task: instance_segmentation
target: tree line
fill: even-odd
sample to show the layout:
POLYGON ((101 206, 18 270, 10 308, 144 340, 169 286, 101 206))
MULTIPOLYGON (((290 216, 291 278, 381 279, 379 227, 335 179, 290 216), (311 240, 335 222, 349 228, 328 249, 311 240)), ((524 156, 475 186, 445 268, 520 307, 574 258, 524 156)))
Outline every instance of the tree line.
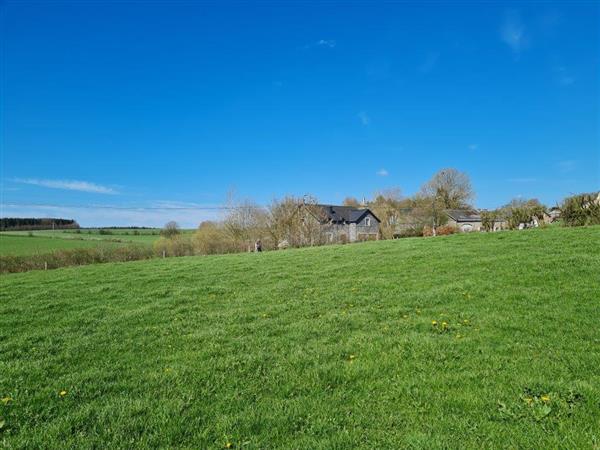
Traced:
POLYGON ((79 224, 75 220, 58 218, 0 218, 0 231, 21 230, 57 229, 75 229, 79 228, 79 224))
MULTIPOLYGON (((318 221, 307 220, 308 216, 318 217, 320 210, 318 200, 312 196, 297 197, 289 196, 274 200, 264 208, 249 199, 238 200, 231 196, 228 201, 227 213, 221 221, 203 221, 191 237, 182 235, 176 223, 171 221, 162 232, 162 238, 155 243, 155 251, 163 255, 215 254, 251 251, 259 239, 264 249, 278 249, 323 244, 325 240, 318 221)), ((472 210, 475 194, 468 174, 452 168, 447 168, 439 171, 412 196, 404 197, 399 187, 378 192, 370 200, 361 202, 353 197, 344 198, 343 205, 369 208, 380 220, 380 238, 385 239, 414 236, 427 236, 457 232, 454 228, 447 225, 448 219, 447 210, 472 210)), ((549 208, 537 199, 527 199, 517 198, 494 210, 481 211, 482 227, 487 231, 494 230, 497 223, 502 223, 505 228, 514 229, 536 220, 542 222, 548 213, 549 208)), ((588 196, 583 201, 565 200, 563 205, 565 224, 572 225, 600 224, 600 215, 595 208, 600 208, 600 200, 575 220, 572 212, 590 203, 591 194, 583 194, 588 196)))

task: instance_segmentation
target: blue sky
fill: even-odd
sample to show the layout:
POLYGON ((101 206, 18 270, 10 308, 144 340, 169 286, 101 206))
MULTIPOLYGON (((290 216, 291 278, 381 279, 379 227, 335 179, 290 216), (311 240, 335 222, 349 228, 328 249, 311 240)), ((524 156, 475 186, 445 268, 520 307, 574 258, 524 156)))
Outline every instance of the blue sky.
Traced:
POLYGON ((494 208, 517 196, 536 197, 551 205, 572 193, 600 189, 600 5, 596 2, 479 3, 473 2, 409 4, 283 2, 2 2, 3 25, 1 174, 2 216, 68 216, 85 225, 161 225, 170 218, 195 227, 200 220, 219 216, 215 210, 179 210, 162 208, 222 205, 230 189, 263 205, 275 197, 311 193, 324 202, 339 203, 346 195, 370 197, 376 190, 397 187, 410 196, 437 170, 450 166, 469 173, 477 193, 476 206, 494 208), (93 209, 92 205, 115 206, 121 209, 93 209))

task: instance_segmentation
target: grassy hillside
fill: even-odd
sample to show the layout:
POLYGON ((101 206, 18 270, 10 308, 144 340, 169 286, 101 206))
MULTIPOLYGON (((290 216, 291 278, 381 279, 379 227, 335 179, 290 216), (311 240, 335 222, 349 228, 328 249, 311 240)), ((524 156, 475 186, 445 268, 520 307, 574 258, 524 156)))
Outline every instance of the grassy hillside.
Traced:
POLYGON ((0 443, 10 447, 63 447, 318 448, 597 448, 600 444, 600 227, 573 229, 555 229, 378 242, 257 254, 162 259, 0 276, 0 443))
POLYGON ((78 248, 88 248, 100 246, 109 247, 119 245, 118 243, 103 241, 64 239, 36 236, 32 237, 0 233, 0 255, 26 255, 50 253, 56 250, 64 250, 78 248))

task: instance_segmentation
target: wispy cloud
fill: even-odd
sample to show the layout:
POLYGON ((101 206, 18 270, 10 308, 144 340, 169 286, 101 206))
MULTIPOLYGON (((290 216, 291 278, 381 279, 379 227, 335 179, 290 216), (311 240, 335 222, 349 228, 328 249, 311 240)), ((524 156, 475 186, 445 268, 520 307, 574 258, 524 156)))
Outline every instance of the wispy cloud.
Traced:
POLYGON ((370 118, 365 111, 362 111, 357 114, 357 115, 363 126, 367 126, 371 123, 371 119, 370 118))
POLYGON ((328 40, 322 39, 318 41, 317 40, 316 45, 321 47, 332 48, 336 47, 336 41, 334 40, 328 40))
POLYGON ((516 57, 518 57, 522 51, 529 46, 529 40, 526 31, 519 14, 515 11, 511 11, 506 14, 505 19, 501 27, 500 33, 502 41, 511 48, 516 57))
POLYGON ((419 71, 423 73, 428 73, 432 71, 435 67, 438 61, 440 55, 436 52, 435 52, 428 54, 426 59, 424 61, 419 67, 419 71))
POLYGON ((17 183, 32 185, 49 188, 56 189, 68 190, 102 194, 119 194, 116 190, 110 187, 99 185, 91 182, 72 180, 54 180, 30 178, 17 178, 12 180, 17 183))
POLYGON ((563 86, 568 86, 572 85, 575 81, 575 79, 568 71, 564 66, 559 66, 554 68, 555 79, 557 83, 563 86))
POLYGON ((376 175, 383 177, 387 177, 389 174, 389 172, 385 169, 383 168, 376 172, 376 175))
POLYGON ((565 160, 557 163, 556 165, 558 169, 561 173, 567 173, 572 172, 576 169, 577 163, 577 161, 573 160, 565 160))
POLYGON ((223 210, 206 208, 190 209, 154 208, 122 207, 92 206, 88 207, 80 206, 24 205, 2 204, 2 213, 8 217, 61 217, 75 219, 81 226, 88 227, 123 226, 135 226, 162 227, 166 223, 173 220, 184 228, 195 228, 204 220, 223 220, 223 210))
POLYGON ((472 151, 474 151, 478 149, 479 148, 478 144, 470 144, 469 146, 468 144, 468 149, 472 151))

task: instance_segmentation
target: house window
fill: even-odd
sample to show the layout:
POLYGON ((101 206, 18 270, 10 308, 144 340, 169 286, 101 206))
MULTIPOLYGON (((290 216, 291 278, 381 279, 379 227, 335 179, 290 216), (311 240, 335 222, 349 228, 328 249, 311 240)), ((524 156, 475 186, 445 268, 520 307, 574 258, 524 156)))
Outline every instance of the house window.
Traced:
POLYGON ((368 227, 372 226, 371 225, 371 218, 369 217, 368 216, 365 220, 365 225, 368 227))

